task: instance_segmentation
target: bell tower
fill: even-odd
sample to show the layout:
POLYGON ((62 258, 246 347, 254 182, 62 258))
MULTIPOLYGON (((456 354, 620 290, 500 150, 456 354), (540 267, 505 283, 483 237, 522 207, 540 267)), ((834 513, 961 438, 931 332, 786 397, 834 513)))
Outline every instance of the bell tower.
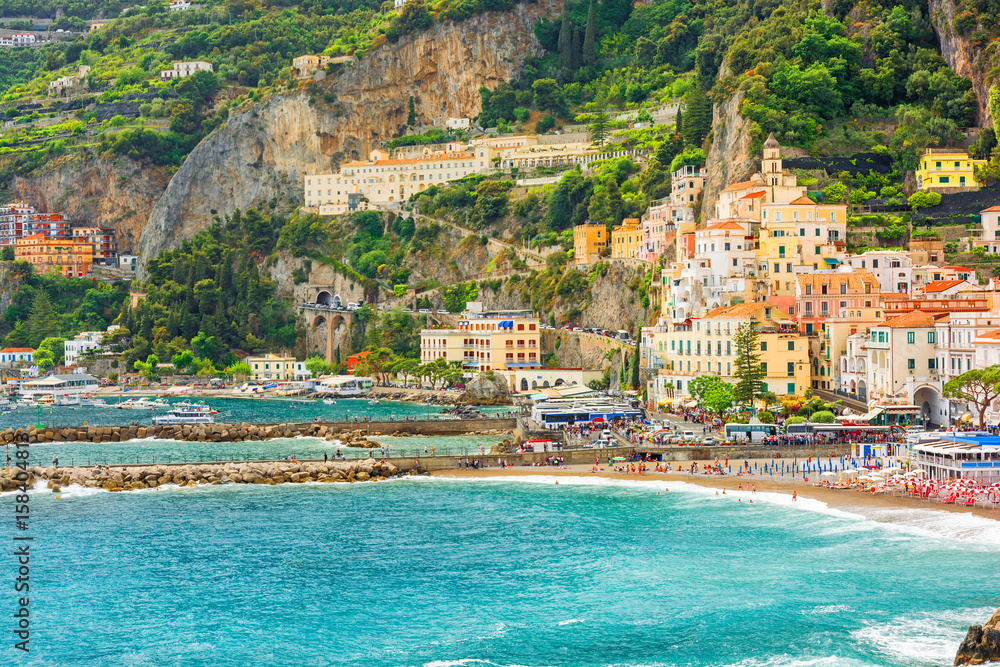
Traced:
POLYGON ((782 170, 783 172, 782 161, 780 155, 780 147, 772 132, 763 145, 762 174, 767 184, 771 186, 778 186, 783 185, 782 170))

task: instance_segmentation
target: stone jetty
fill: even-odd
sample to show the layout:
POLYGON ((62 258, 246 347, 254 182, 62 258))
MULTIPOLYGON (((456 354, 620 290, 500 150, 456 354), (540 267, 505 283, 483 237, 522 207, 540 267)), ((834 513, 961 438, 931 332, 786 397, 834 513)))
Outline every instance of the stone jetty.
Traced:
MULTIPOLYGON (((394 464, 369 458, 360 460, 320 462, 245 462, 135 466, 83 467, 30 467, 27 471, 27 485, 33 488, 39 480, 47 481, 48 488, 56 493, 71 485, 115 491, 147 489, 167 485, 190 486, 228 484, 259 484, 272 485, 285 483, 379 481, 401 474, 399 468, 394 464)), ((19 480, 20 468, 0 469, 0 486, 4 492, 13 490, 26 480, 19 480)))
POLYGON ((150 437, 183 441, 224 442, 254 441, 303 436, 356 441, 362 446, 359 435, 426 434, 442 435, 484 433, 507 433, 516 425, 513 419, 489 419, 469 419, 416 421, 249 424, 222 423, 191 425, 142 425, 24 428, 0 430, 0 442, 23 442, 36 443, 59 442, 87 442, 96 443, 119 442, 150 437))

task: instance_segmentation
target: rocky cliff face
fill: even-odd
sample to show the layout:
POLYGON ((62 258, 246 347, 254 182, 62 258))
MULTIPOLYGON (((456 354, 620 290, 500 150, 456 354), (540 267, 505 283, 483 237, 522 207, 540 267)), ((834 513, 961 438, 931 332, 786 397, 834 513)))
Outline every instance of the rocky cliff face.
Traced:
POLYGON ((202 141, 184 162, 153 209, 138 246, 143 261, 208 227, 215 212, 223 214, 246 208, 281 191, 300 201, 303 174, 330 171, 334 153, 343 153, 348 159, 363 158, 378 142, 396 135, 405 127, 409 96, 414 96, 418 113, 430 124, 449 116, 475 116, 481 111, 480 86, 495 87, 500 81, 515 78, 525 57, 541 51, 531 27, 536 17, 556 11, 555 0, 546 0, 537 4, 519 5, 510 13, 480 15, 459 24, 437 24, 431 29, 374 50, 327 85, 336 98, 334 104, 312 103, 304 91, 277 96, 235 112, 224 126, 202 141))
POLYGON ((141 166, 127 158, 100 158, 88 160, 61 159, 51 163, 30 177, 15 177, 10 184, 12 198, 34 206, 41 212, 62 212, 75 222, 111 227, 116 231, 119 251, 126 252, 135 250, 154 204, 163 192, 169 180, 169 174, 162 168, 141 166))
POLYGON ((713 119, 712 142, 706 158, 707 174, 703 192, 702 221, 715 217, 715 208, 718 198, 718 194, 732 183, 744 180, 753 173, 757 165, 755 159, 750 154, 751 137, 749 132, 751 121, 740 114, 740 104, 744 96, 742 92, 738 91, 729 98, 716 103, 713 109, 713 119))
POLYGON ((989 63, 987 57, 982 50, 971 46, 968 37, 958 34, 954 29, 954 17, 957 12, 955 0, 929 0, 930 19, 939 38, 942 56, 948 64, 958 75, 967 77, 972 81, 974 90, 978 98, 977 118, 981 127, 989 120, 988 101, 988 91, 990 82, 988 78, 989 63))

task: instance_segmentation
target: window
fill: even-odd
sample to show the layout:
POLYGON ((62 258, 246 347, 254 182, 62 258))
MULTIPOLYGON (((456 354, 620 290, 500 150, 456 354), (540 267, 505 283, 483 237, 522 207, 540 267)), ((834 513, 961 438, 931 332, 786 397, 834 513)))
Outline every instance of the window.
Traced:
POLYGON ((767 351, 767 343, 766 341, 762 341, 760 344, 761 351, 767 351))
POLYGON ((948 184, 950 180, 950 177, 946 176, 940 176, 939 179, 939 183, 944 184, 948 184))
POLYGON ((928 359, 928 369, 931 370, 935 370, 936 368, 936 360, 935 358, 932 358, 928 359))
POLYGON ((787 362, 787 375, 790 377, 794 377, 795 371, 794 365, 795 366, 794 362, 787 362))
POLYGON ((915 332, 907 332, 907 344, 911 344, 915 343, 915 332))
POLYGON ((936 341, 936 333, 932 331, 927 333, 927 339, 929 344, 934 344, 936 341))
POLYGON ((795 347, 795 345, 794 341, 789 341, 787 345, 788 352, 789 351, 794 351, 795 347))
POLYGON ((915 360, 911 358, 907 360, 907 367, 910 371, 915 369, 915 360))
POLYGON ((817 245, 814 248, 814 254, 821 254, 821 246, 817 245))
POLYGON ((767 373, 767 362, 762 362, 761 365, 761 370, 762 372, 766 377, 767 373))
POLYGON ((793 382, 789 382, 791 383, 787 383, 787 393, 791 395, 795 395, 795 383, 793 382))

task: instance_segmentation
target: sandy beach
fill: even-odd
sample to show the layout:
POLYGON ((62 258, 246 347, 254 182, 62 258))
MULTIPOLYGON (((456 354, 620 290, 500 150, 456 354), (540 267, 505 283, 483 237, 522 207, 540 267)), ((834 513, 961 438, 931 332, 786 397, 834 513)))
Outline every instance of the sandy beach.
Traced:
POLYGON ((753 475, 709 475, 700 473, 676 472, 659 473, 648 471, 641 475, 612 472, 605 465, 598 466, 598 472, 592 472, 589 465, 569 465, 564 468, 519 466, 512 468, 459 469, 434 471, 431 476, 457 478, 488 478, 521 477, 530 475, 564 477, 600 477, 610 479, 647 482, 661 480, 668 490, 670 482, 682 482, 729 492, 737 491, 738 485, 755 485, 758 492, 771 492, 791 495, 794 491, 798 497, 820 501, 833 508, 849 512, 859 508, 886 508, 939 510, 972 515, 995 520, 1000 519, 1000 509, 960 506, 902 496, 898 493, 873 494, 852 489, 835 489, 813 485, 814 478, 805 483, 802 478, 753 475))

